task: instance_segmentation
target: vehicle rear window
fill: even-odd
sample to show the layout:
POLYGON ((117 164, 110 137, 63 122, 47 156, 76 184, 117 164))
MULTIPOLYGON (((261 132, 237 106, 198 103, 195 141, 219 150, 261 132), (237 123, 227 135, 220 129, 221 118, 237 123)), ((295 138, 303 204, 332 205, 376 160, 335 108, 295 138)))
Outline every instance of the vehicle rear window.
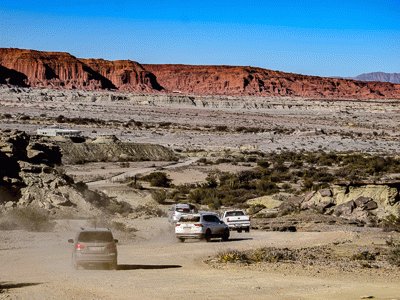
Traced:
POLYGON ((231 211, 226 213, 226 217, 233 216, 243 216, 244 214, 244 212, 242 211, 231 211))
POLYGON ((113 237, 111 233, 112 232, 82 232, 79 234, 78 241, 83 242, 93 242, 97 241, 104 242, 111 242, 113 241, 113 237))
POLYGON ((188 208, 176 208, 176 211, 179 212, 189 213, 190 211, 190 209, 188 208))
POLYGON ((200 216, 182 216, 179 220, 179 222, 184 223, 193 223, 200 222, 200 216))

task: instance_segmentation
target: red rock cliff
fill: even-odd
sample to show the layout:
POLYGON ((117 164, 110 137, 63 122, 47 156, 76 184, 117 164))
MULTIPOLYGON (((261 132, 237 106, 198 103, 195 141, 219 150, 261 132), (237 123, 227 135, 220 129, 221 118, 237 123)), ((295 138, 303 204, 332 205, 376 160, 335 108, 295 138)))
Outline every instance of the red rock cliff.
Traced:
POLYGON ((354 98, 358 99, 391 98, 400 99, 400 85, 378 82, 366 82, 351 80, 302 75, 282 72, 252 67, 220 66, 200 66, 178 65, 142 65, 149 71, 155 74, 159 83, 165 88, 170 91, 203 95, 219 94, 222 95, 246 95, 269 96, 290 96, 324 98, 354 98))
POLYGON ((253 67, 217 66, 163 65, 142 65, 136 62, 128 60, 109 61, 101 59, 79 59, 67 53, 61 52, 46 52, 31 50, 0 48, 0 84, 5 84, 23 85, 55 88, 96 90, 103 89, 116 89, 134 92, 144 92, 151 93, 160 91, 202 95, 245 95, 268 96, 294 96, 312 98, 345 98, 362 99, 385 98, 400 99, 400 85, 396 84, 380 82, 369 82, 301 75, 270 70, 253 67))
POLYGON ((153 91, 161 88, 157 83, 154 75, 144 70, 138 63, 129 61, 119 61, 113 62, 99 59, 81 60, 67 53, 61 52, 45 52, 32 50, 16 49, 10 49, 0 49, 0 77, 0 81, 15 81, 14 76, 10 76, 10 70, 15 72, 26 79, 23 81, 28 85, 34 87, 52 87, 68 89, 83 89, 87 90, 108 89, 115 89, 119 88, 134 91, 153 91))
POLYGON ((97 72, 112 82, 117 89, 129 91, 145 91, 150 92, 154 90, 161 90, 162 88, 157 82, 156 77, 151 73, 145 70, 139 63, 128 60, 109 61, 101 59, 79 59, 84 63, 97 72))

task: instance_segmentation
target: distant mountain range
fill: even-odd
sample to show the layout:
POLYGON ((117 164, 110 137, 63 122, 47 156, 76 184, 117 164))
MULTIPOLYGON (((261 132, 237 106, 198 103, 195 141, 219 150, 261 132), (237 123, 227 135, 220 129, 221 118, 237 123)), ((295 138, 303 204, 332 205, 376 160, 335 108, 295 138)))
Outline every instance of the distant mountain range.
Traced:
POLYGON ((352 78, 352 79, 364 81, 369 81, 388 82, 398 84, 400 84, 400 73, 391 73, 377 72, 374 72, 370 73, 364 73, 352 78))

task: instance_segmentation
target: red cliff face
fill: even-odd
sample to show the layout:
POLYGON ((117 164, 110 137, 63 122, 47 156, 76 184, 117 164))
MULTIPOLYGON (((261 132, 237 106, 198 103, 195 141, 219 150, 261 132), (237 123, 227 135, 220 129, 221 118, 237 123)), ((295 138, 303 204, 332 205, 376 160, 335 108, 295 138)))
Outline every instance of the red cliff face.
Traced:
POLYGON ((79 59, 67 53, 59 52, 46 52, 31 50, 0 48, 0 84, 10 84, 22 86, 43 87, 66 89, 82 89, 89 90, 116 89, 125 91, 153 93, 161 91, 200 95, 230 95, 280 96, 314 98, 341 98, 364 99, 385 98, 400 99, 400 85, 396 84, 380 82, 367 82, 342 79, 326 78, 287 73, 252 67, 218 66, 160 65, 142 65, 136 62, 128 60, 109 61, 101 59, 79 59))
POLYGON ((138 63, 130 62, 125 63, 91 59, 89 60, 81 60, 67 53, 59 52, 44 52, 31 50, 15 49, 0 49, 0 65, 5 69, 0 69, 0 78, 3 77, 3 81, 11 79, 9 70, 15 71, 25 77, 24 83, 33 87, 51 87, 69 89, 83 89, 88 90, 111 89, 119 89, 137 91, 152 91, 160 88, 155 79, 154 75, 144 70, 138 63))
POLYGON ((170 91, 203 95, 219 94, 220 95, 245 95, 268 96, 288 96, 322 98, 353 98, 358 99, 391 98, 400 99, 400 85, 388 83, 374 82, 366 82, 350 80, 309 76, 275 71, 252 67, 218 66, 161 65, 160 65, 142 65, 149 71, 155 74, 159 83, 166 89, 170 91))
POLYGON ((79 60, 98 73, 112 82, 117 89, 128 91, 145 91, 150 92, 154 90, 162 90, 161 86, 159 86, 155 77, 153 74, 145 70, 139 63, 128 60, 109 61, 101 59, 81 59, 79 60))

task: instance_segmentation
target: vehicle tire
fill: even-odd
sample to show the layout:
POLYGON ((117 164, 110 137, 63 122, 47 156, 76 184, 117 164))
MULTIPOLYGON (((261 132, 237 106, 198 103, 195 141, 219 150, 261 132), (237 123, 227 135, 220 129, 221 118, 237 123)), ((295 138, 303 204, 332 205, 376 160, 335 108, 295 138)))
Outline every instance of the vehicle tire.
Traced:
POLYGON ((222 241, 228 241, 230 234, 230 233, 229 229, 226 229, 223 234, 221 238, 222 238, 222 241))
POLYGON ((183 238, 179 238, 179 240, 181 243, 185 242, 185 239, 183 238))
POLYGON ((242 229, 238 229, 237 232, 240 233, 242 232, 242 229))
POLYGON ((117 270, 117 263, 115 262, 113 262, 109 264, 109 270, 117 270))
POLYGON ((75 270, 79 270, 82 269, 82 266, 74 261, 73 263, 73 267, 75 270))
POLYGON ((247 227, 245 230, 245 232, 248 232, 246 233, 250 232, 250 227, 247 227))
POLYGON ((211 230, 209 229, 207 229, 205 233, 204 237, 206 241, 206 242, 210 242, 211 240, 211 230))

